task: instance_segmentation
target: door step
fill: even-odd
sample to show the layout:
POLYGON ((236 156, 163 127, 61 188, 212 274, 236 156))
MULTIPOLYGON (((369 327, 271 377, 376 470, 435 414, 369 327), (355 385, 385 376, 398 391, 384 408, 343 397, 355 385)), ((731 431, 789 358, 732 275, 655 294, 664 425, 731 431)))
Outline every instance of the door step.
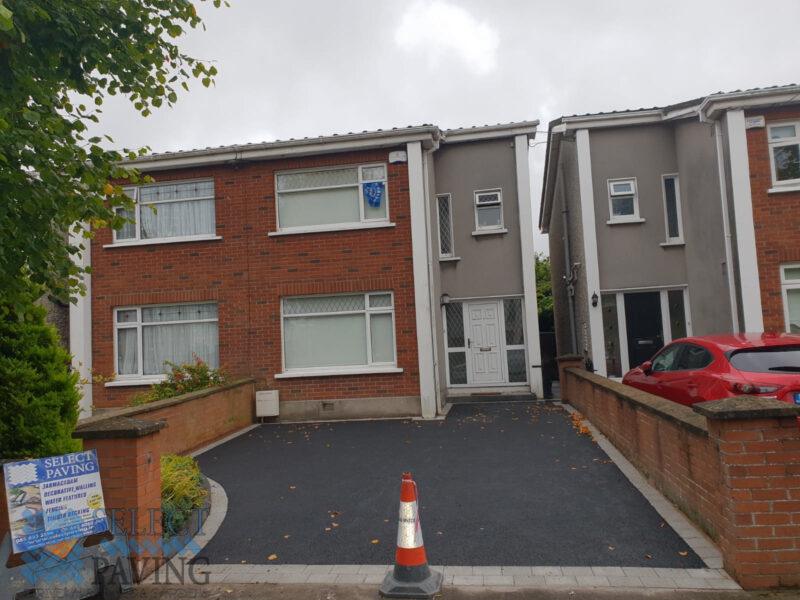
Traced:
POLYGON ((520 402, 534 402, 539 400, 535 394, 478 394, 458 396, 449 396, 446 403, 453 404, 476 403, 520 402))

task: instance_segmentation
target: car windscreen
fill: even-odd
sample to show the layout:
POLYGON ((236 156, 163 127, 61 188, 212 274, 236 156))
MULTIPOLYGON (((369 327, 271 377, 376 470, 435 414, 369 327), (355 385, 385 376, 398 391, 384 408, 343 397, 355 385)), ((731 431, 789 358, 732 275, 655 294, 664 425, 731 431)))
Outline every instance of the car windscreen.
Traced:
POLYGON ((732 366, 741 371, 768 373, 779 373, 783 372, 794 373, 800 373, 800 345, 784 346, 736 350, 726 353, 727 357, 732 366))

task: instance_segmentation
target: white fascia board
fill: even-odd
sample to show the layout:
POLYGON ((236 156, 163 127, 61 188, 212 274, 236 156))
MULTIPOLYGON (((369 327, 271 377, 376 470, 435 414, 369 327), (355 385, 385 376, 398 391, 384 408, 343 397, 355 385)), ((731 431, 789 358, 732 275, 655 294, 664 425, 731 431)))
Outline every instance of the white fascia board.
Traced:
POLYGON ((427 147, 433 146, 441 135, 437 127, 426 127, 398 132, 393 131, 320 138, 312 140, 294 140, 242 146, 232 146, 157 155, 121 162, 121 166, 132 167, 149 172, 179 168, 216 165, 239 161, 272 159, 301 156, 316 155, 398 146, 413 142, 419 142, 427 147))
POLYGON ((527 373, 531 391, 539 398, 544 398, 543 375, 538 320, 538 311, 535 272, 535 251, 533 239, 533 218, 528 155, 528 138, 526 134, 515 136, 516 185, 517 184, 521 249, 525 320, 525 338, 527 342, 527 373))
POLYGON ((435 365, 432 308, 428 271, 428 248, 426 232, 426 191, 424 181, 424 176, 422 144, 418 141, 407 143, 410 206, 415 306, 416 330, 418 345, 418 363, 421 407, 422 417, 429 419, 435 417, 437 411, 435 377, 434 373, 435 365))
POLYGON ((533 139, 535 135, 540 121, 536 120, 506 125, 500 125, 481 127, 477 127, 463 130, 459 129, 444 131, 444 143, 452 143, 502 138, 512 137, 516 138, 519 135, 526 135, 528 139, 533 139))
POLYGON ((769 90, 757 90, 720 95, 713 95, 708 97, 703 101, 698 109, 701 120, 716 120, 721 114, 734 109, 743 109, 780 105, 794 103, 800 103, 800 87, 792 90, 773 89, 769 90))
POLYGON ((592 360, 597 373, 606 377, 604 334, 602 322, 602 309, 599 303, 597 307, 592 307, 590 298, 593 293, 600 294, 599 263, 595 215, 595 206, 593 190, 589 130, 581 129, 576 132, 579 182, 584 248, 585 269, 587 288, 587 308, 589 316, 589 327, 591 339, 592 360))
MULTIPOLYGON (((83 277, 86 288, 86 295, 77 297, 77 302, 69 304, 69 321, 70 353, 72 357, 72 368, 79 372, 80 380, 88 383, 79 383, 81 398, 79 402, 79 420, 92 416, 92 341, 91 274, 86 273, 83 277)), ((80 257, 73 255, 73 262, 82 267, 91 267, 91 247, 90 240, 70 230, 69 237, 70 246, 77 247, 82 244, 86 246, 80 257)))
POLYGON ((664 114, 662 110, 653 110, 618 113, 613 113, 606 115, 597 114, 581 116, 563 117, 563 124, 567 130, 576 130, 615 127, 663 122, 664 118, 664 114))
POLYGON ((739 268, 739 274, 742 302, 742 314, 744 322, 744 330, 748 332, 763 332, 764 329, 753 215, 748 152, 744 113, 742 109, 727 110, 727 118, 733 205, 739 268))

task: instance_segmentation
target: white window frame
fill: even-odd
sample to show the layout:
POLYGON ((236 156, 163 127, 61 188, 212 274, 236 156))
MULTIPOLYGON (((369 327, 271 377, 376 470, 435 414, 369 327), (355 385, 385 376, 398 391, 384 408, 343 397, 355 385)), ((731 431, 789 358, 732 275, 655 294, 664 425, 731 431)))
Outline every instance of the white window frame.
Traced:
POLYGON ((797 146, 800 153, 800 120, 787 120, 783 121, 768 122, 767 126, 767 136, 772 183, 775 188, 789 187, 796 188, 800 187, 800 178, 796 178, 788 180, 778 180, 777 176, 773 149, 777 147, 790 146, 797 146), (795 130, 795 136, 790 138, 778 138, 773 140, 771 134, 773 128, 784 126, 794 126, 795 130))
POLYGON ((282 372, 275 375, 275 379, 299 377, 381 373, 401 373, 403 368, 397 368, 397 339, 394 294, 391 290, 376 291, 361 293, 343 293, 288 296, 281 298, 281 350, 282 372), (290 368, 286 368, 285 349, 286 340, 285 329, 286 319, 320 316, 349 315, 364 314, 366 323, 365 334, 367 361, 366 365, 356 365, 290 368), (364 298, 364 309, 347 311, 304 313, 289 315, 284 313, 285 300, 308 298, 332 297, 341 296, 356 296, 361 294, 364 298), (390 314, 392 319, 393 349, 393 361, 376 362, 372 360, 371 333, 371 320, 369 316, 373 314, 390 314), (371 307, 369 301, 370 296, 388 295, 391 299, 391 305, 384 307, 371 307))
MULTIPOLYGON (((139 186, 124 187, 123 192, 134 201, 134 217, 136 233, 134 238, 117 239, 118 230, 114 230, 112 244, 104 247, 117 246, 144 245, 207 240, 222 239, 215 233, 191 234, 190 235, 153 238, 141 238, 140 213, 141 206, 140 197, 140 192, 142 188, 211 182, 215 183, 213 179, 205 178, 198 179, 178 180, 167 181, 139 186)), ((216 226, 216 199, 214 190, 211 195, 150 202, 146 204, 156 207, 160 204, 172 204, 181 202, 203 200, 214 200, 215 224, 216 226)))
POLYGON ((609 217, 608 224, 625 223, 633 223, 645 221, 640 217, 637 177, 628 177, 626 178, 607 179, 608 199, 609 217), (614 198, 626 197, 632 195, 633 203, 633 214, 627 215, 614 215, 613 204, 614 198), (632 192, 621 192, 615 191, 614 185, 628 183, 630 183, 632 192))
POLYGON ((662 174, 662 193, 664 209, 665 225, 665 237, 666 243, 663 245, 679 245, 684 243, 681 207, 681 200, 679 178, 678 173, 662 174), (666 182, 669 178, 674 180, 675 194, 675 205, 678 228, 678 236, 670 237, 669 226, 669 215, 667 197, 666 182))
POLYGON ((388 183, 388 164, 380 162, 373 163, 336 165, 319 168, 307 168, 276 172, 274 178, 276 225, 278 231, 271 234, 299 233, 342 230, 390 226, 390 209, 388 183), (283 194, 288 194, 318 190, 342 189, 356 187, 358 192, 359 217, 358 221, 286 227, 282 227, 280 223, 279 196, 283 194), (283 175, 319 172, 340 169, 357 169, 358 179, 356 183, 319 187, 299 188, 290 190, 278 191, 278 178, 283 175), (386 217, 367 219, 364 213, 364 204, 363 183, 383 182, 383 195, 381 201, 386 204, 386 217), (362 170, 377 167, 384 167, 384 178, 379 180, 373 179, 364 179, 362 170))
POLYGON ((504 223, 504 216, 502 192, 502 188, 492 188, 488 189, 474 190, 474 204, 475 234, 486 233, 494 233, 505 232, 504 223), (500 208, 500 221, 499 225, 485 226, 480 226, 478 216, 481 209, 485 208, 496 207, 500 208), (497 200, 485 202, 480 201, 481 196, 488 196, 497 194, 497 200))
POLYGON ((800 263, 794 262, 796 263, 784 263, 780 265, 780 273, 781 291, 783 306, 785 330, 787 332, 791 332, 790 323, 791 325, 790 318, 788 298, 788 291, 791 290, 800 289, 800 279, 796 279, 788 280, 786 277, 786 269, 796 268, 800 268, 800 263))
POLYGON ((439 242, 438 247, 440 259, 445 258, 451 259, 455 257, 453 219, 453 207, 451 193, 436 194, 437 229, 439 242), (449 252, 442 252, 442 238, 441 234, 444 224, 449 232, 450 246, 449 252), (441 199, 446 199, 448 210, 449 219, 447 223, 442 224, 442 218, 440 206, 441 199))
MULTIPOLYGON (((219 318, 200 319, 173 321, 161 321, 153 323, 144 324, 142 320, 142 309, 166 306, 173 306, 207 304, 219 304, 215 301, 200 301, 187 303, 170 303, 147 305, 114 307, 112 316, 113 320, 114 367, 115 373, 118 367, 118 333, 120 329, 136 329, 137 335, 137 360, 138 372, 134 374, 117 374, 115 379, 104 384, 108 387, 128 385, 146 385, 166 380, 166 374, 148 375, 143 374, 144 362, 142 327, 155 326, 161 326, 175 324, 206 323, 213 322, 219 324, 219 318), (136 323, 119 323, 117 318, 118 312, 136 310, 136 323)), ((200 358, 205 360, 204 356, 200 358)))

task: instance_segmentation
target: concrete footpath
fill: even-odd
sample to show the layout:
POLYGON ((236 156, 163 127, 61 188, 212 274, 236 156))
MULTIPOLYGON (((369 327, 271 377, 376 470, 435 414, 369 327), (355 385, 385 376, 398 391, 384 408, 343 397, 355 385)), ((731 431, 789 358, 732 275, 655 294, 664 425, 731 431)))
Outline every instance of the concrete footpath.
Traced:
MULTIPOLYGON (((748 592, 740 590, 721 591, 707 590, 636 590, 616 588, 601 589, 575 588, 540 588, 464 587, 451 585, 443 587, 441 595, 435 597, 444 600, 507 600, 520 599, 543 600, 768 600, 797 600, 798 590, 777 592, 748 592)), ((282 584, 183 585, 140 585, 133 591, 124 595, 122 600, 215 600, 219 599, 242 600, 375 600, 379 598, 378 585, 282 584)))

